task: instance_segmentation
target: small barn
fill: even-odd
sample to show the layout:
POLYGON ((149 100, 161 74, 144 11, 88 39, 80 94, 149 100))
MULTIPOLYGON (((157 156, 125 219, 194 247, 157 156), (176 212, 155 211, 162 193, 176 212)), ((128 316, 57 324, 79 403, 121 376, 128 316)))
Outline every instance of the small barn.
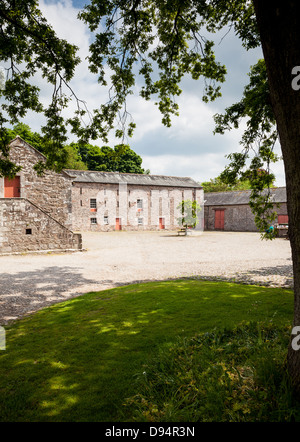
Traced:
MULTIPOLYGON (((204 194, 204 217, 205 221, 204 228, 206 230, 233 231, 246 231, 253 232, 258 231, 254 220, 254 216, 249 205, 249 200, 251 192, 250 190, 242 190, 244 191, 221 192, 212 192, 204 194)), ((274 203, 274 211, 276 211, 277 215, 276 223, 282 225, 288 224, 286 189, 285 187, 271 188, 271 198, 274 203), (278 209, 276 203, 280 205, 278 209)))

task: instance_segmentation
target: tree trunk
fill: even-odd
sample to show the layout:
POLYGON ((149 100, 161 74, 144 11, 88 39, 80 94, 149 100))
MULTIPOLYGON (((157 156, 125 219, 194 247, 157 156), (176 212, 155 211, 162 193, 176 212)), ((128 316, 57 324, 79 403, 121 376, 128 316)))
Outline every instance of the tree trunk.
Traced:
MULTIPOLYGON (((281 146, 285 170, 289 224, 289 235, 292 253, 294 280, 294 317, 293 326, 300 326, 300 90, 295 90, 292 86, 292 80, 295 76, 291 70, 296 66, 300 66, 299 0, 292 1, 272 0, 253 0, 268 76, 272 104, 276 120, 281 146)), ((288 368, 296 393, 300 395, 300 350, 293 350, 290 342, 288 353, 288 368)))

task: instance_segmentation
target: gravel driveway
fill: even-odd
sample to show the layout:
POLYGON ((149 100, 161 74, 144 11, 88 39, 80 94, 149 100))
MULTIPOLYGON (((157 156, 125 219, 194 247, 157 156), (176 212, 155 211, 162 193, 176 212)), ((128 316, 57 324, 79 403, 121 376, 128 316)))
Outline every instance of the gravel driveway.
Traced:
POLYGON ((272 241, 261 241, 259 233, 213 232, 205 232, 200 236, 182 237, 173 232, 129 232, 121 231, 106 233, 83 233, 83 246, 87 251, 71 253, 52 253, 0 256, 0 325, 4 325, 13 320, 51 304, 92 291, 97 291, 133 282, 182 277, 194 277, 217 278, 273 286, 292 287, 292 266, 290 242, 280 237, 272 241))

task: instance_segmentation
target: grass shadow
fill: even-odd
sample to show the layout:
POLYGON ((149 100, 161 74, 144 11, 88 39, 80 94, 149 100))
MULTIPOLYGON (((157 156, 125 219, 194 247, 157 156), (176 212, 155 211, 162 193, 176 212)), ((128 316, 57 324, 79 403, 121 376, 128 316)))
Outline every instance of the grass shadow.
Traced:
POLYGON ((7 327, 7 350, 0 355, 0 421, 121 421, 130 419, 123 407, 124 400, 135 393, 135 376, 143 371, 143 365, 149 356, 153 355, 161 345, 168 345, 179 336, 192 336, 196 333, 210 331, 219 327, 229 327, 244 320, 289 320, 292 316, 292 292, 286 290, 189 280, 179 280, 133 285, 84 295, 49 307, 7 327))

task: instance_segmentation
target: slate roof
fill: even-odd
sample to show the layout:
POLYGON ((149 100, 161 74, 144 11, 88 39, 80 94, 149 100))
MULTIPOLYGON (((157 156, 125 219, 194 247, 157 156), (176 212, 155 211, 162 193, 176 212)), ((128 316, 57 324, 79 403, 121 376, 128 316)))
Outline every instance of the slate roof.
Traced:
POLYGON ((64 170, 73 180, 73 182, 98 183, 111 184, 127 183, 133 185, 158 186, 178 187, 197 188, 201 188, 201 185, 189 177, 179 177, 159 175, 125 173, 113 172, 85 171, 65 169, 64 170))
MULTIPOLYGON (((204 193, 204 201, 205 206, 238 205, 244 205, 249 203, 249 198, 252 190, 242 190, 244 191, 222 192, 214 192, 204 193)), ((279 187, 277 188, 270 189, 273 199, 274 203, 282 203, 287 201, 286 194, 286 187, 279 187)))

